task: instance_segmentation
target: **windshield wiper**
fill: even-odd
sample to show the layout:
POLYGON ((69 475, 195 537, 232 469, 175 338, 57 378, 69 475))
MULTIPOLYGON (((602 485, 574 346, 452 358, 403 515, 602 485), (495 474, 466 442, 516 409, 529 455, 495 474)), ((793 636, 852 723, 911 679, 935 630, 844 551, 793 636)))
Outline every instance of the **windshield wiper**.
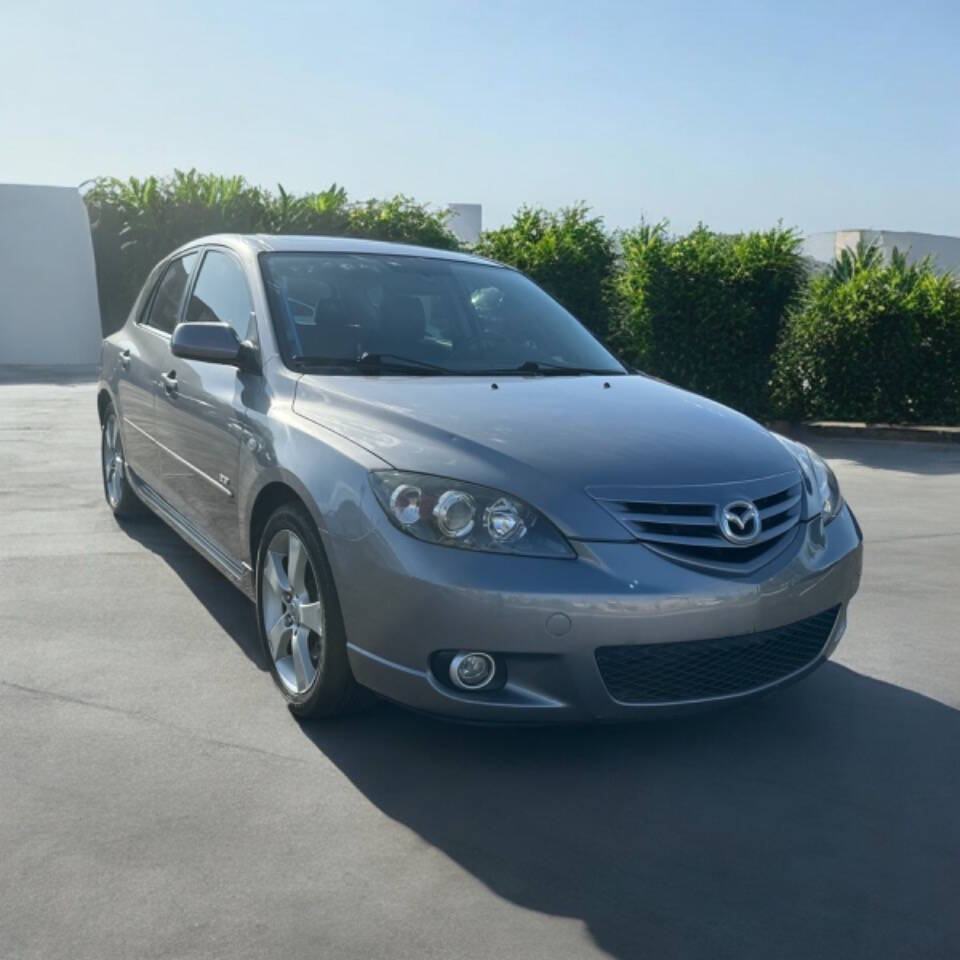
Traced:
POLYGON ((540 360, 526 360, 516 368, 516 372, 527 373, 539 373, 545 375, 600 375, 604 376, 615 375, 623 375, 623 371, 571 366, 540 360))
POLYGON ((455 372, 442 366, 418 359, 390 353, 378 353, 364 352, 356 362, 358 367, 365 369, 369 368, 376 369, 390 368, 395 369, 417 369, 425 372, 450 373, 455 372))
POLYGON ((436 374, 446 374, 455 372, 444 367, 427 362, 388 353, 375 353, 366 352, 359 357, 297 356, 292 359, 301 367, 336 367, 356 369, 371 373, 386 371, 395 372, 417 372, 425 375, 436 374))

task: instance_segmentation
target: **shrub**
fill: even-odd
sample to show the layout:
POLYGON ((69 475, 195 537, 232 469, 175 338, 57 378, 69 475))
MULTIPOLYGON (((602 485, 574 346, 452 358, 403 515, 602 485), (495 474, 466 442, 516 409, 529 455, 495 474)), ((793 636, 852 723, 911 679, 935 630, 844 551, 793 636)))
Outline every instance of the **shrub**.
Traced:
POLYGON ((669 237, 664 224, 645 224, 622 235, 623 263, 618 285, 625 313, 617 341, 631 362, 682 387, 702 393, 757 417, 765 413, 773 353, 787 308, 798 298, 807 277, 797 232, 779 226, 767 231, 728 236, 717 234, 700 225, 687 236, 669 237))
POLYGON ((955 277, 938 274, 929 260, 910 266, 896 250, 889 265, 884 265, 877 249, 861 247, 855 254, 845 251, 832 270, 813 279, 805 304, 791 316, 779 348, 773 388, 774 412, 795 419, 817 418, 882 422, 960 423, 960 284, 955 277))
POLYGON ((617 258, 613 239, 604 229, 602 218, 590 216, 587 206, 577 205, 552 212, 539 208, 523 207, 517 211, 510 225, 482 234, 474 252, 517 268, 541 286, 590 329, 602 336, 610 329, 613 312, 614 276, 617 258))
POLYGON ((241 176, 227 177, 190 171, 164 178, 130 179, 101 178, 92 183, 84 196, 91 224, 103 328, 108 333, 120 327, 151 267, 173 249, 196 237, 223 232, 260 232, 363 237, 406 242, 449 249, 459 246, 455 237, 446 227, 447 215, 402 196, 351 204, 345 190, 336 184, 324 191, 297 196, 287 193, 281 185, 274 193, 249 184, 241 176))

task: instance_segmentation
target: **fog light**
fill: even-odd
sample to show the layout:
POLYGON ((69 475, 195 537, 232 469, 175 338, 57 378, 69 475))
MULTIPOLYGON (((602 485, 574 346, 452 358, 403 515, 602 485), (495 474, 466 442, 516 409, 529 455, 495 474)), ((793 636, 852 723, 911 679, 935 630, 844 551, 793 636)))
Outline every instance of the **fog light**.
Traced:
POLYGON ((496 673, 496 664, 492 657, 488 654, 480 652, 461 652, 454 657, 450 664, 449 673, 452 682, 461 689, 474 690, 482 689, 491 683, 496 673))

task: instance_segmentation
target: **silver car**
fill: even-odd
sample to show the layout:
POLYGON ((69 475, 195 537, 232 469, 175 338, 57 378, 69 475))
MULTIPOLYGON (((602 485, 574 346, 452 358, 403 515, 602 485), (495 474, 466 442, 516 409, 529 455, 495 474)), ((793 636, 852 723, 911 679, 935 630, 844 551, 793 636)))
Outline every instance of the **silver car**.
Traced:
POLYGON ((104 341, 98 399, 105 498, 120 518, 149 507, 254 601, 264 653, 280 691, 296 715, 327 716, 346 710, 370 691, 419 709, 470 720, 543 721, 623 720, 735 701, 794 681, 824 662, 839 641, 861 573, 862 535, 828 465, 813 452, 716 403, 625 368, 574 318, 520 272, 477 257, 408 246, 329 238, 224 235, 194 241, 173 253, 154 268, 122 328, 104 341))

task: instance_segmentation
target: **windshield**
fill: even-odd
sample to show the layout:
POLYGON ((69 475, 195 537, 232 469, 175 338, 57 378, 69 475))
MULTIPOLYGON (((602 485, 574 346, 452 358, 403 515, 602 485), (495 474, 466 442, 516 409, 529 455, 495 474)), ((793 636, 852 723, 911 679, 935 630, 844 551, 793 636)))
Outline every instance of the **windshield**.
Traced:
POLYGON ((511 269, 475 263, 412 256, 308 253, 261 254, 261 266, 274 323, 286 361, 297 367, 327 366, 331 372, 379 372, 412 374, 527 373, 561 373, 565 370, 619 374, 625 372, 618 362, 575 318, 532 282, 511 269))

